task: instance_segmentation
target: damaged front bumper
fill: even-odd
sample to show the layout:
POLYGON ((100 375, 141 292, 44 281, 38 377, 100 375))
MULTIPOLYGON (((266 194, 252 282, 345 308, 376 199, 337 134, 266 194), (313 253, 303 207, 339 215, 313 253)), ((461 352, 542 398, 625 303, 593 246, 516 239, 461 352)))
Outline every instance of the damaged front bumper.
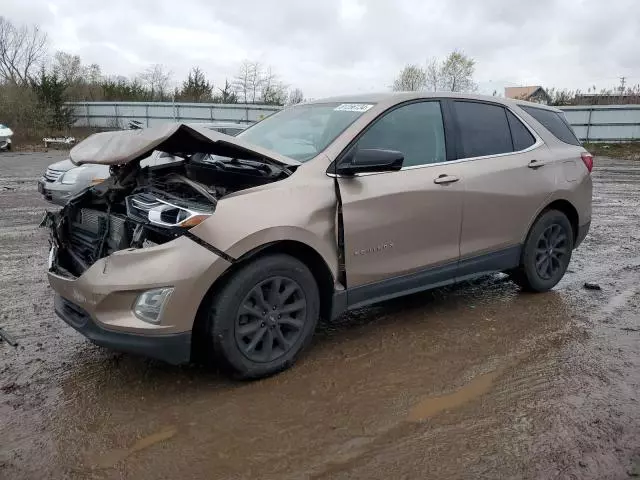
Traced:
POLYGON ((186 236, 181 236, 163 244, 145 248, 120 250, 96 261, 79 276, 73 276, 56 262, 62 247, 56 235, 61 216, 48 212, 41 224, 51 229, 51 245, 48 277, 50 285, 59 297, 56 301, 56 313, 69 324, 96 344, 105 346, 115 350, 139 354, 173 363, 184 363, 189 360, 191 331, 202 300, 213 283, 231 264, 227 261, 186 236), (170 296, 164 304, 157 322, 151 323, 136 316, 134 308, 141 294, 149 290, 168 287, 173 289, 170 296))
POLYGON ((138 355, 163 361, 175 365, 188 363, 191 358, 191 332, 159 335, 152 336, 135 334, 119 331, 108 330, 95 321, 89 314, 76 304, 65 299, 61 295, 56 295, 54 303, 55 312, 64 321, 97 345, 117 351, 138 355))

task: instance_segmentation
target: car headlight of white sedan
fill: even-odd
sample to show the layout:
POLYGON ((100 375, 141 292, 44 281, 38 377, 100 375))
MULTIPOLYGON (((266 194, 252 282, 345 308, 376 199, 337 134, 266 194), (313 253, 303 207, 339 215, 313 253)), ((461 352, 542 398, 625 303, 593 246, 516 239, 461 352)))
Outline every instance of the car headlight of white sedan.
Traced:
POLYGON ((69 185, 77 183, 78 179, 85 169, 84 167, 74 167, 66 172, 61 176, 60 181, 62 184, 69 185))

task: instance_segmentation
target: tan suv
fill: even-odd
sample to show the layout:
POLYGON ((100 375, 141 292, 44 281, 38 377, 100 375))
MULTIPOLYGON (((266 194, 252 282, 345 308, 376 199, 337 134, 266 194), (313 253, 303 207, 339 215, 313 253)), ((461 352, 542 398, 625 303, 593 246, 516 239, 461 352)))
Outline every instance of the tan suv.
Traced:
POLYGON ((542 292, 555 286, 567 269, 573 250, 586 236, 591 221, 592 159, 574 135, 560 110, 535 104, 469 95, 406 93, 341 97, 305 103, 276 113, 234 137, 193 126, 174 124, 143 130, 94 134, 70 152, 74 164, 98 163, 111 165, 111 178, 76 195, 59 213, 47 213, 43 223, 51 229, 49 280, 57 295, 55 305, 57 314, 96 344, 177 363, 206 359, 242 377, 262 377, 289 367, 311 339, 319 318, 330 320, 345 311, 388 299, 496 272, 508 272, 523 289, 542 292), (139 161, 155 149, 184 157, 184 161, 157 167, 139 168, 139 161))

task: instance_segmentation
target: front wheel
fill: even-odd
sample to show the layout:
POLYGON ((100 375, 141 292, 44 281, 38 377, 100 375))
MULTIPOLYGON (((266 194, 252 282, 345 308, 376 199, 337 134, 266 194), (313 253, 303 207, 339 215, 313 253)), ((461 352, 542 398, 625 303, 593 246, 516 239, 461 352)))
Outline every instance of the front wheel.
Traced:
POLYGON ((320 305, 318 288, 312 273, 302 262, 288 255, 269 255, 251 262, 233 274, 211 301, 208 318, 208 333, 212 348, 213 360, 240 378, 258 378, 268 376, 290 367, 302 351, 310 342, 319 317, 320 305))
POLYGON ((565 214, 556 210, 549 210, 541 215, 534 224, 530 231, 524 246, 521 266, 515 271, 510 274, 512 278, 523 290, 535 292, 545 292, 552 288, 562 279, 569 265, 573 249, 574 239, 572 226, 565 214))

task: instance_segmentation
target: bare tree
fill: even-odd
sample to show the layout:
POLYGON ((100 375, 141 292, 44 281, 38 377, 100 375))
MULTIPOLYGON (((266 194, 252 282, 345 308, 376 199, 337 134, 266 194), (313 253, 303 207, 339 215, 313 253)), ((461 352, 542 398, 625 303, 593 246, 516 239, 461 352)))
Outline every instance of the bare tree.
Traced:
POLYGON ((84 72, 83 71, 80 57, 78 55, 74 55, 61 51, 57 51, 54 56, 53 63, 53 70, 61 80, 68 85, 77 82, 81 79, 84 72))
POLYGON ((289 92, 288 105, 293 105, 301 103, 304 101, 304 95, 301 89, 297 88, 294 89, 289 92))
POLYGON ((148 67, 144 72, 139 75, 140 80, 150 91, 152 99, 161 101, 166 99, 168 94, 173 73, 165 68, 162 64, 155 64, 148 67))
POLYGON ((86 81, 91 84, 97 84, 102 78, 101 68, 100 65, 94 63, 83 67, 82 75, 85 80, 86 81))
POLYGON ((259 97, 264 83, 264 75, 262 66, 259 62, 244 60, 240 66, 239 70, 233 81, 233 87, 239 100, 243 103, 255 103, 259 97))
POLYGON ((237 74, 234 78, 232 83, 232 87, 241 103, 246 103, 249 95, 249 79, 251 75, 251 63, 245 60, 241 65, 237 74))
POLYGON ((48 41, 46 33, 42 32, 38 26, 23 26, 17 27, 4 17, 0 16, 0 80, 16 85, 27 85, 42 65, 45 56, 48 41))
POLYGON ((473 80, 473 76, 475 71, 475 61, 460 51, 453 51, 442 63, 439 70, 441 86, 443 90, 454 92, 471 92, 477 90, 477 86, 473 80))
POLYGON ((427 63, 425 71, 426 77, 426 85, 429 90, 434 91, 441 90, 455 92, 468 92, 475 91, 477 87, 473 80, 475 68, 475 61, 463 53, 458 51, 454 51, 447 56, 443 61, 439 61, 435 58, 431 58, 427 63))
POLYGON ((424 70, 417 65, 409 64, 403 68, 398 76, 394 81, 392 88, 395 91, 415 91, 422 90, 426 84, 426 74, 424 70))
POLYGON ((267 79, 266 75, 268 75, 270 81, 275 81, 271 72, 271 68, 268 69, 268 73, 263 72, 263 66, 258 62, 253 62, 251 65, 249 80, 249 84, 251 95, 251 103, 255 103, 261 94, 261 91, 267 79))
POLYGON ((426 87, 431 91, 436 91, 439 89, 441 80, 440 77, 440 69, 438 60, 436 58, 432 58, 428 61, 425 72, 426 76, 426 87))
POLYGON ((261 90, 260 97, 260 102, 264 104, 275 105, 284 105, 288 99, 287 87, 279 78, 277 74, 274 73, 272 67, 267 67, 260 80, 260 86, 261 90))

